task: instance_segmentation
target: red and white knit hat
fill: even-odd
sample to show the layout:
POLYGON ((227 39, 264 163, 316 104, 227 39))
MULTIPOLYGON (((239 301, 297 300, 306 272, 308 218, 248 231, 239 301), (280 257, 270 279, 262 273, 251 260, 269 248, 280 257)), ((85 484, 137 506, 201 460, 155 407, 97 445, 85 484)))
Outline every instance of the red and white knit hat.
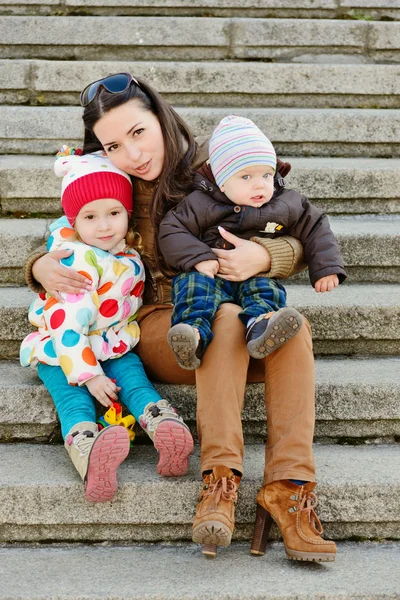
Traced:
POLYGON ((230 115, 222 119, 214 131, 209 144, 209 156, 210 166, 219 188, 231 177, 236 173, 250 166, 265 165, 276 171, 276 154, 272 143, 252 121, 243 117, 230 115))
POLYGON ((132 185, 129 175, 114 166, 103 151, 82 155, 81 150, 69 147, 64 145, 58 154, 54 166, 55 174, 59 177, 63 177, 62 185, 61 202, 64 212, 69 222, 73 225, 76 217, 84 205, 96 200, 111 198, 120 201, 130 215, 133 209, 132 192, 132 185))

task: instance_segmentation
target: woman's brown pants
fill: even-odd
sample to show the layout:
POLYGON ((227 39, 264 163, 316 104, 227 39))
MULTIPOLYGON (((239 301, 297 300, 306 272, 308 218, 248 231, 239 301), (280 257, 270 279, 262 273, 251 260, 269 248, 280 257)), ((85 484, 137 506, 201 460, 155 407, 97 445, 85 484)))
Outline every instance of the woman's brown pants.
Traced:
POLYGON ((197 420, 198 434, 201 446, 201 471, 209 470, 218 464, 243 472, 244 445, 241 418, 246 382, 265 382, 265 395, 268 429, 265 459, 264 484, 283 479, 296 479, 315 482, 315 468, 312 446, 315 418, 314 395, 314 363, 310 325, 305 319, 298 334, 263 360, 251 360, 246 348, 244 327, 238 316, 241 307, 231 304, 222 304, 212 326, 214 338, 203 357, 201 367, 194 371, 188 371, 180 368, 167 344, 167 333, 170 327, 172 309, 170 305, 144 306, 139 315, 141 334, 138 352, 150 378, 162 382, 180 384, 197 384, 197 420))

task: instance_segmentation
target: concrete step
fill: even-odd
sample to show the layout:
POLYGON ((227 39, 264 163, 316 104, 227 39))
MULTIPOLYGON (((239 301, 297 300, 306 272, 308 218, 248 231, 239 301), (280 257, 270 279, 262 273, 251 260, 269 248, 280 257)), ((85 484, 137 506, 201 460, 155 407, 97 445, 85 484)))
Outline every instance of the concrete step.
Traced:
POLYGON ((175 15, 187 16, 250 17, 277 18, 323 18, 365 20, 374 19, 391 20, 400 19, 400 8, 397 0, 343 0, 339 2, 335 0, 282 0, 278 4, 273 0, 198 0, 194 2, 190 0, 85 0, 84 4, 81 0, 0 0, 0 14, 9 15, 152 15, 168 16, 175 15))
POLYGON ((0 58, 27 58, 79 60, 98 60, 99 52, 104 60, 164 60, 166 52, 175 60, 238 60, 261 59, 282 62, 353 63, 400 62, 400 23, 357 20, 270 19, 193 17, 126 17, 106 16, 102 17, 0 16, 0 58))
MULTIPOLYGON (((22 444, 2 444, 0 448, 0 500, 2 508, 0 519, 0 542, 64 541, 87 542, 157 541, 186 540, 191 539, 191 525, 200 487, 199 462, 199 447, 195 447, 188 475, 181 479, 162 478, 156 474, 157 454, 152 446, 135 446, 119 471, 120 488, 114 502, 100 505, 86 502, 83 493, 83 485, 63 447, 22 444)), ((344 446, 314 445, 318 477, 319 514, 327 536, 336 539, 347 539, 361 536, 365 539, 380 538, 400 539, 400 471, 398 467, 399 446, 393 445, 371 446, 344 446)), ((264 463, 264 445, 246 445, 244 470, 236 516, 234 539, 250 540, 255 516, 255 497, 262 482, 264 463)))
MULTIPOLYGON (((316 421, 315 440, 333 443, 390 442, 400 439, 400 358, 372 358, 368 359, 348 358, 326 359, 316 359, 316 421)), ((53 402, 34 370, 20 367, 19 361, 1 361, 0 366, 0 442, 32 441, 39 442, 60 441, 60 432, 53 402)), ((243 417, 243 427, 246 440, 250 442, 262 442, 267 436, 264 396, 264 384, 247 384, 243 417)), ((170 400, 196 435, 196 387, 154 383, 161 395, 170 400)), ((137 426, 138 443, 146 437, 137 426)), ((99 406, 99 412, 103 415, 104 409, 99 406)))
MULTIPOLYGON (((290 285, 286 286, 288 293, 288 305, 294 306, 310 320, 313 329, 314 351, 316 355, 353 354, 378 355, 389 355, 400 354, 400 284, 345 284, 326 294, 317 294, 310 285, 290 285)), ((31 329, 27 319, 27 310, 35 295, 27 288, 1 288, 0 305, 0 359, 17 357, 21 340, 31 329)))
POLYGON ((400 74, 400 65, 364 64, 351 65, 283 64, 253 61, 202 61, 198 62, 140 61, 108 61, 8 60, 0 60, 0 104, 63 105, 78 105, 79 93, 87 83, 114 72, 129 71, 151 83, 170 103, 188 106, 245 107, 250 104, 254 107, 337 108, 400 108, 400 88, 398 81, 400 74))
MULTIPOLYGON (((334 214, 341 213, 353 214, 378 213, 400 213, 400 159, 377 159, 359 158, 355 159, 322 157, 314 158, 304 158, 280 155, 292 164, 292 170, 286 180, 287 185, 300 191, 309 197, 311 201, 328 213, 334 214)), ((3 215, 29 215, 42 214, 55 215, 60 213, 60 181, 53 175, 54 156, 18 155, 7 155, 0 158, 0 210, 3 215)), ((71 141, 65 136, 63 143, 71 141)))
MULTIPOLYGON (((340 244, 345 265, 352 281, 363 282, 369 281, 391 283, 400 283, 400 215, 384 216, 330 217, 332 228, 340 244)), ((48 234, 48 227, 49 219, 0 219, 0 285, 24 285, 24 279, 23 266, 29 253, 42 244, 48 234)), ((308 281, 308 275, 306 271, 295 280, 308 281)))
MULTIPOLYGON (((231 112, 251 118, 272 140, 279 155, 319 156, 380 157, 394 158, 400 156, 400 110, 392 109, 308 109, 286 108, 281 109, 267 108, 194 108, 177 106, 176 110, 188 124, 196 136, 210 134, 221 119, 231 112)), ((50 107, 0 106, 0 153, 45 154, 55 154, 66 140, 81 147, 82 125, 82 109, 77 107, 50 107)))
POLYGON ((250 556, 248 543, 234 543, 227 549, 220 549, 217 560, 211 562, 204 559, 196 544, 165 545, 103 546, 78 546, 4 547, 0 549, 1 571, 4 575, 0 600, 52 600, 59 599, 80 600, 84 584, 71 586, 71 569, 74 569, 74 579, 84 583, 85 600, 100 600, 106 597, 116 600, 169 600, 172 596, 176 600, 201 600, 212 598, 220 600, 286 600, 295 597, 299 600, 319 600, 323 597, 331 600, 354 599, 372 600, 395 599, 398 595, 398 579, 396 571, 400 546, 397 542, 378 543, 368 542, 361 544, 346 542, 338 544, 338 554, 335 564, 313 565, 301 564, 297 566, 286 560, 283 545, 279 543, 272 543, 263 559, 250 556), (121 564, 126 574, 121 578, 121 564), (140 585, 137 581, 136 573, 140 573, 140 585), (99 565, 107 565, 107 569, 99 569, 99 565), (87 573, 96 573, 95 577, 88 577, 87 573), (152 569, 148 565, 158 565, 152 569))

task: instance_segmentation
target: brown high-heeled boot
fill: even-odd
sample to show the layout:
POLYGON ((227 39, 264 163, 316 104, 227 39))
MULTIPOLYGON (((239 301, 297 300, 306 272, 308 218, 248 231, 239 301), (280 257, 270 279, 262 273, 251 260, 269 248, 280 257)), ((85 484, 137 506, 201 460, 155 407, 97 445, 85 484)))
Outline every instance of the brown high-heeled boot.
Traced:
POLYGON ((277 523, 283 538, 287 557, 294 560, 318 562, 334 561, 336 556, 336 544, 332 541, 324 540, 321 536, 323 528, 314 510, 317 504, 317 496, 313 493, 316 483, 310 482, 300 486, 287 480, 282 480, 265 485, 261 488, 257 496, 257 507, 255 528, 250 552, 254 555, 263 555, 268 540, 269 530, 273 520, 277 523))
POLYGON ((212 473, 203 475, 203 486, 193 524, 193 541, 203 544, 203 554, 212 557, 216 556, 217 546, 226 546, 230 544, 234 526, 235 508, 237 500, 237 491, 241 477, 235 474, 227 467, 221 465, 214 467, 212 473))

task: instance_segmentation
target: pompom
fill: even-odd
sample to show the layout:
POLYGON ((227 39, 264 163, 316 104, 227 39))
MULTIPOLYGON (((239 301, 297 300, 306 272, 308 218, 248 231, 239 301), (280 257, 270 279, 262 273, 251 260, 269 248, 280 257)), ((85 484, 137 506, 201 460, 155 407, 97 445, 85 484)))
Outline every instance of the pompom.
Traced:
POLYGON ((74 155, 82 156, 82 150, 79 148, 75 148, 67 145, 63 145, 60 150, 57 154, 56 156, 58 157, 62 157, 74 155))

